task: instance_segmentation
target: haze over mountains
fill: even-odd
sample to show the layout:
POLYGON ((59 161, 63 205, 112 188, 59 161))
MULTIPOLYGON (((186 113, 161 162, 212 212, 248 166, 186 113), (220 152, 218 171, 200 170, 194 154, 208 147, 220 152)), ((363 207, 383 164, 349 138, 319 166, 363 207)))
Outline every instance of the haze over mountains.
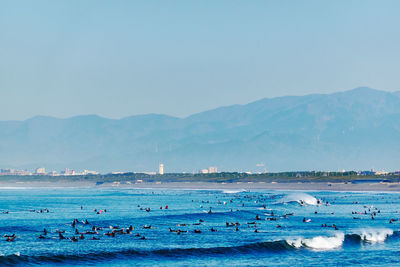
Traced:
POLYGON ((80 116, 66 119, 39 116, 23 121, 0 121, 0 167, 33 169, 41 166, 51 169, 59 170, 67 167, 78 170, 89 169, 103 172, 118 171, 156 171, 159 163, 164 163, 166 172, 188 171, 192 172, 210 166, 216 166, 222 171, 265 171, 312 170, 361 170, 374 169, 396 170, 400 169, 400 91, 392 93, 362 87, 353 90, 331 94, 317 94, 301 96, 291 96, 260 100, 246 105, 236 105, 218 108, 182 118, 154 114, 133 116, 117 120, 104 118, 93 115, 80 116))

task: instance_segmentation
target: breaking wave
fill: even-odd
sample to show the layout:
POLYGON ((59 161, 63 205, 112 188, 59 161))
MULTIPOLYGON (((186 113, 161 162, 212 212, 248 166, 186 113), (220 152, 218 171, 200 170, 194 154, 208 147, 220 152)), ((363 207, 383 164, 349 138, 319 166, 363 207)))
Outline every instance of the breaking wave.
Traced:
POLYGON ((322 236, 318 236, 311 238, 299 238, 292 240, 286 240, 287 243, 291 246, 298 248, 302 247, 309 248, 316 250, 328 250, 335 249, 341 247, 345 239, 345 235, 343 233, 339 233, 334 236, 330 237, 322 236))
POLYGON ((286 242, 291 246, 295 248, 309 248, 315 250, 329 250, 338 248, 342 246, 345 242, 350 244, 359 243, 380 243, 384 242, 391 236, 399 236, 400 232, 389 229, 363 229, 351 234, 345 234, 340 232, 333 236, 318 236, 310 238, 303 238, 287 239, 286 242))
POLYGON ((392 229, 388 229, 382 228, 384 229, 362 229, 360 234, 359 235, 361 240, 366 242, 375 243, 381 243, 385 241, 388 237, 393 235, 394 231, 392 229))
POLYGON ((341 247, 345 244, 352 245, 365 242, 370 243, 383 242, 390 236, 399 236, 400 232, 389 229, 362 229, 359 233, 349 234, 338 233, 333 236, 319 236, 308 238, 298 238, 282 240, 251 243, 237 246, 225 247, 193 248, 181 248, 148 250, 132 249, 116 251, 102 251, 83 254, 58 254, 36 255, 21 255, 18 253, 10 255, 0 255, 0 265, 31 264, 40 264, 65 263, 69 264, 80 263, 92 263, 109 261, 111 259, 115 259, 146 258, 151 257, 158 258, 163 257, 165 258, 178 257, 229 255, 252 253, 284 252, 299 249, 310 249, 314 251, 322 251, 336 249, 341 247))
POLYGON ((222 192, 222 193, 227 194, 234 194, 244 192, 246 191, 243 189, 224 189, 222 192))
POLYGON ((308 205, 318 205, 318 200, 314 197, 308 194, 304 193, 296 193, 288 195, 282 199, 285 202, 296 202, 301 204, 304 203, 308 205))

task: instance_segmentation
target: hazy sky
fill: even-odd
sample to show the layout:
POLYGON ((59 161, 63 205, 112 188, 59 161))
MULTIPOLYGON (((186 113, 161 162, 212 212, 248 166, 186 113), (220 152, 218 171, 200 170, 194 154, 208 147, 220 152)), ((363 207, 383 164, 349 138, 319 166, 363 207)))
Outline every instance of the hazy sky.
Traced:
POLYGON ((28 1, 2 0, 0 7, 0 120, 25 119, 39 114, 60 117, 66 117, 82 114, 98 114, 105 117, 116 118, 145 113, 160 113, 183 116, 224 105, 242 104, 266 97, 341 91, 363 86, 390 91, 400 90, 400 1, 322 1, 213 1, 70 1, 28 1))

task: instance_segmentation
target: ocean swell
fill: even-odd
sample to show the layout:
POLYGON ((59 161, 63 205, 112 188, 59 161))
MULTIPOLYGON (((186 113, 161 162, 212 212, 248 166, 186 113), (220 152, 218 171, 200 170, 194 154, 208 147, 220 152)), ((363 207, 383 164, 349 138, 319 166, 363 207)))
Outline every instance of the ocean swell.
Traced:
POLYGON ((40 264, 54 264, 59 263, 74 264, 83 263, 85 264, 103 262, 115 259, 128 259, 155 258, 192 257, 227 255, 233 255, 255 253, 266 253, 271 252, 275 253, 289 251, 297 249, 310 249, 314 251, 323 251, 336 249, 342 247, 344 243, 351 245, 365 242, 369 243, 384 242, 390 236, 398 236, 399 232, 388 229, 364 229, 357 232, 360 233, 346 234, 340 232, 333 236, 317 236, 309 238, 298 238, 273 241, 251 243, 237 246, 224 247, 192 248, 179 248, 167 249, 167 248, 152 250, 131 249, 115 251, 102 251, 80 254, 58 254, 36 255, 19 255, 19 253, 0 256, 0 266, 4 265, 31 264, 35 265, 40 264))
POLYGON ((282 251, 294 249, 281 239, 277 241, 263 242, 252 243, 238 246, 226 247, 194 248, 180 248, 168 249, 148 250, 132 249, 116 251, 102 251, 83 254, 59 254, 37 255, 14 255, 0 256, 0 265, 28 264, 61 263, 66 263, 70 264, 77 263, 91 263, 107 261, 113 259, 136 258, 143 258, 154 257, 158 258, 162 257, 166 258, 198 256, 227 255, 249 253, 255 252, 282 251))

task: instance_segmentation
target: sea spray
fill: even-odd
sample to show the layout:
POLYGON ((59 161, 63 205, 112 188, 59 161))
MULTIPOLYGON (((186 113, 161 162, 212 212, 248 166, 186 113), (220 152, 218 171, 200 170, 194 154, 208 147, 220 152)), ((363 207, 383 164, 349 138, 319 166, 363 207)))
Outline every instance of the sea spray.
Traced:
POLYGON ((387 238, 389 236, 393 234, 393 230, 392 229, 388 229, 382 228, 384 229, 365 229, 361 230, 361 235, 360 233, 361 239, 361 240, 373 243, 379 243, 384 242, 387 238))
POLYGON ((343 233, 338 233, 334 236, 330 237, 322 236, 318 236, 311 238, 299 238, 290 240, 290 239, 285 241, 291 246, 297 248, 303 247, 310 248, 316 250, 328 250, 335 249, 342 246, 342 245, 344 241, 345 237, 343 233))

